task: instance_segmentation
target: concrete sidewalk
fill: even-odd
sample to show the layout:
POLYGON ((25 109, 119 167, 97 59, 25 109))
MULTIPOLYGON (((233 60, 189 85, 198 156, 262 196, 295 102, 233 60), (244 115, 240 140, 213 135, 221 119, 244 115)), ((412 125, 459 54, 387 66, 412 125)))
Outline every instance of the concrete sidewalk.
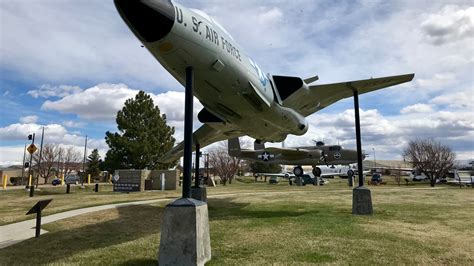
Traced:
MULTIPOLYGON (((0 249, 31 238, 35 237, 36 215, 34 219, 28 220, 11 224, 0 226, 0 249)), ((156 200, 151 200, 130 202, 114 204, 110 204, 99 206, 85 208, 68 211, 51 215, 46 216, 42 216, 42 225, 64 219, 72 217, 83 214, 99 211, 121 207, 128 206, 157 203, 156 202, 170 201, 173 199, 154 199, 156 200)), ((44 230, 41 230, 41 235, 48 232, 44 230)))

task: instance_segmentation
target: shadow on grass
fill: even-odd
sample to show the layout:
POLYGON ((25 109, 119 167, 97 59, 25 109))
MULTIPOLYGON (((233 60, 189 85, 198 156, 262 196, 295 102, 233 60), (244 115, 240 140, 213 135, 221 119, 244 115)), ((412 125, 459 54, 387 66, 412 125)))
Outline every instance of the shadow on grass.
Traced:
MULTIPOLYGON (((97 195, 104 194, 109 194, 113 191, 112 190, 110 186, 99 185, 99 191, 98 193, 94 193, 94 189, 95 189, 94 185, 86 185, 82 188, 81 185, 71 185, 70 188, 70 194, 74 194, 93 193, 97 195)), ((65 186, 59 186, 55 187, 42 188, 35 190, 35 195, 37 196, 48 195, 66 195, 67 187, 65 186)))
POLYGON ((149 259, 134 259, 121 263, 117 264, 121 266, 138 265, 155 265, 157 264, 157 260, 149 259))
POLYGON ((303 211, 281 210, 274 210, 268 209, 264 210, 258 209, 247 209, 250 203, 235 202, 232 198, 226 198, 222 199, 212 199, 208 200, 209 220, 233 220, 238 219, 261 218, 275 218, 294 217, 298 217, 307 213, 303 211))
MULTIPOLYGON (((88 251, 107 247, 135 240, 153 234, 159 233, 160 229, 163 207, 152 206, 148 205, 138 205, 118 208, 119 218, 100 223, 88 225, 74 229, 66 229, 48 233, 41 236, 37 239, 33 238, 1 250, 0 251, 1 264, 5 265, 18 264, 33 264, 53 263, 64 259, 76 254, 80 254, 88 251)), ((145 259, 136 259, 125 264, 154 264, 157 262, 145 259)), ((70 219, 76 219, 79 217, 74 217, 70 219)), ((155 244, 157 245, 158 239, 155 244)))

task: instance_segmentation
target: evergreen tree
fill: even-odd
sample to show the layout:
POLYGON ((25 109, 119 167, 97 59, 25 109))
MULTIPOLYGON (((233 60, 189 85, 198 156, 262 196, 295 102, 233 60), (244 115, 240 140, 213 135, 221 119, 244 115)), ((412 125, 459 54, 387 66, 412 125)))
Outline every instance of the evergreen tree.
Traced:
POLYGON ((94 149, 90 155, 88 157, 87 162, 88 160, 87 167, 88 169, 87 172, 89 175, 90 173, 92 178, 97 178, 100 176, 101 172, 100 166, 101 162, 100 160, 100 156, 97 149, 94 149))
POLYGON ((154 105, 153 101, 149 95, 141 90, 134 98, 126 100, 124 107, 117 114, 116 120, 119 132, 114 133, 106 132, 106 142, 110 148, 106 155, 105 164, 109 170, 122 169, 166 169, 175 164, 159 164, 158 159, 173 147, 175 140, 173 137, 174 129, 166 124, 166 114, 161 115, 158 107, 154 105))

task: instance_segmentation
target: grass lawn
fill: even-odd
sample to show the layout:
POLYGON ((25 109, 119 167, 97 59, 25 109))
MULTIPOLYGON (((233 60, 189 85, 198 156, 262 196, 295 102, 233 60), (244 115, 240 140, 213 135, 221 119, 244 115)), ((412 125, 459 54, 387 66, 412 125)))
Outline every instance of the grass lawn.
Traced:
MULTIPOLYGON (((474 265, 474 189, 453 187, 445 185, 431 189, 428 184, 403 185, 399 187, 390 182, 384 186, 371 187, 374 210, 374 216, 351 216, 352 192, 343 181, 336 179, 322 187, 309 186, 301 187, 289 186, 284 182, 277 185, 269 185, 262 182, 256 183, 237 182, 226 187, 208 188, 212 255, 209 265, 277 264, 451 264, 474 265)), ((157 252, 160 238, 160 225, 165 203, 125 207, 87 214, 43 225, 50 232, 37 239, 31 239, 0 250, 0 265, 25 264, 105 264, 128 265, 156 265, 157 252)), ((105 191, 98 195, 85 191, 74 193, 74 202, 86 200, 94 206, 99 201, 118 201, 147 199, 180 195, 155 192, 132 194, 116 194, 105 191)), ((0 211, 6 203, 2 201, 0 211)))
MULTIPOLYGON (((35 197, 29 197, 29 191, 22 189, 7 189, 6 191, 0 190, 0 226, 24 220, 33 219, 33 216, 26 216, 25 214, 37 201, 47 199, 54 199, 43 212, 43 216, 75 209, 115 203, 165 198, 175 199, 181 196, 181 188, 175 191, 148 191, 141 193, 118 193, 112 191, 112 185, 105 184, 101 184, 98 193, 93 192, 95 184, 90 184, 81 189, 81 186, 71 185, 71 190, 70 194, 66 194, 66 187, 62 186, 52 187, 53 186, 41 187, 40 185, 40 190, 35 190, 35 197)), ((233 193, 243 191, 269 190, 276 189, 272 186, 266 186, 263 181, 259 182, 259 186, 245 184, 255 180, 249 176, 244 182, 236 182, 225 187, 221 185, 211 189, 216 193, 233 193)))

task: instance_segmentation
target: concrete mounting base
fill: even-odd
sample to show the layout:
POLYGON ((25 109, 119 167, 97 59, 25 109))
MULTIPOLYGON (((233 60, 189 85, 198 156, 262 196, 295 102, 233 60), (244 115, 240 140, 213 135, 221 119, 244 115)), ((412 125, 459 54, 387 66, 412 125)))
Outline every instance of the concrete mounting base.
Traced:
POLYGON ((302 177, 295 177, 295 182, 296 186, 301 186, 303 185, 303 181, 302 177))
POLYGON ((191 190, 191 196, 192 198, 200 201, 207 202, 207 192, 206 187, 192 187, 191 190))
POLYGON ((181 198, 167 205, 165 209, 161 230, 161 237, 157 263, 161 266, 166 265, 203 265, 211 259, 211 252, 208 213, 207 203, 191 199, 181 198))
POLYGON ((354 189, 353 190, 352 214, 359 215, 371 215, 373 214, 373 210, 370 189, 367 188, 363 186, 359 186, 354 189))

